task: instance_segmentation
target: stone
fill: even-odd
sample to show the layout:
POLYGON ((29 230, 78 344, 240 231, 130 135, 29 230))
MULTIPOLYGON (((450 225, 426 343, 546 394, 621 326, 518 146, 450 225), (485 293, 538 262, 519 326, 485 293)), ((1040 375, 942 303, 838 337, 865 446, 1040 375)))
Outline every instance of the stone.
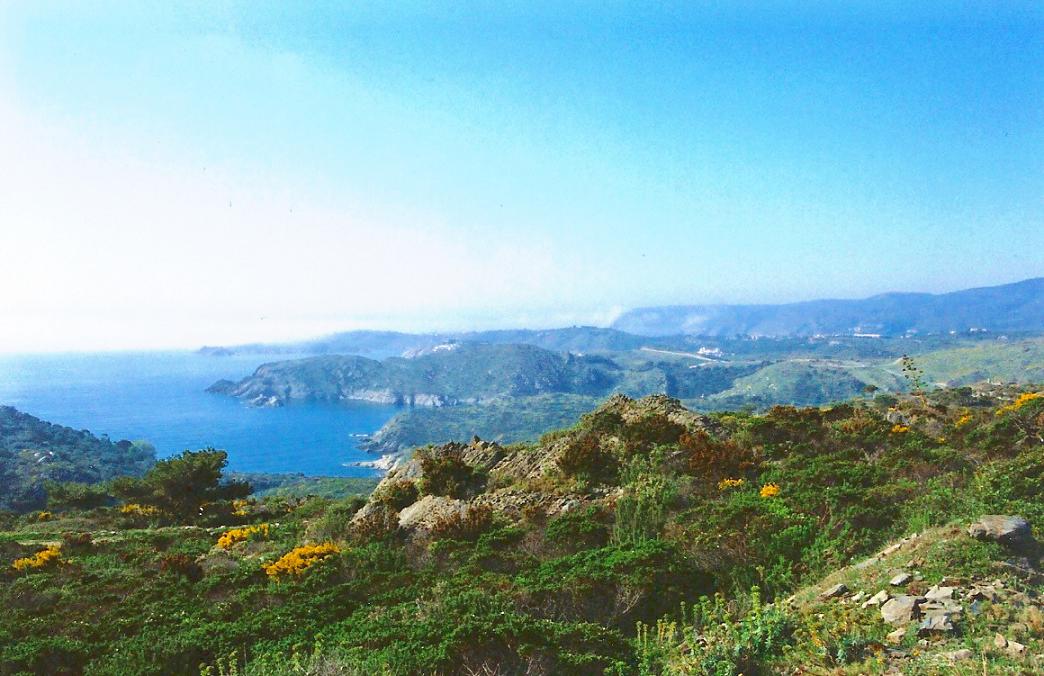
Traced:
POLYGON ((955 589, 956 588, 947 586, 946 587, 934 586, 925 593, 925 598, 929 600, 933 600, 952 599, 955 589))
POLYGON ((1018 656, 1025 654, 1026 650, 1027 649, 1025 645, 1015 641, 1009 640, 1007 643, 1006 651, 1010 654, 1018 656))
POLYGON ((867 600, 863 601, 862 606, 864 608, 868 608, 871 606, 877 607, 889 599, 888 593, 883 588, 879 592, 867 600))
POLYGON ((848 587, 842 583, 831 587, 820 594, 820 598, 824 599, 840 597, 848 592, 848 587))
POLYGON ((849 601, 853 603, 859 603, 865 600, 868 596, 865 591, 860 591, 850 597, 849 601))
POLYGON ((995 634, 993 645, 999 649, 1003 649, 1007 648, 1008 642, 1006 638, 1001 634, 995 634))
POLYGON ((467 506, 464 501, 443 496, 426 495, 416 502, 400 511, 398 515, 399 527, 405 530, 424 529, 429 529, 443 519, 464 514, 467 506))
POLYGON ((896 552, 900 550, 902 546, 901 542, 891 545, 880 552, 879 557, 887 556, 896 552))
POLYGON ((890 599, 882 605, 880 612, 884 621, 890 624, 897 625, 906 624, 920 617, 919 605, 924 602, 924 598, 919 596, 902 595, 890 599))
POLYGON ((1023 517, 1011 515, 984 515, 977 521, 969 526, 968 533, 971 537, 982 540, 992 540, 1014 549, 1021 549, 1029 547, 1034 543, 1029 523, 1023 517))
POLYGON ((974 657, 974 652, 971 650, 966 648, 944 654, 944 657, 950 661, 961 661, 970 659, 974 657))
POLYGON ((951 621, 951 617, 949 613, 934 613, 925 617, 920 624, 918 628, 918 635, 923 636, 934 634, 949 633, 954 631, 954 626, 951 621))
POLYGON ((902 586, 908 584, 912 580, 912 576, 910 573, 902 572, 893 577, 888 583, 892 586, 902 586))
POLYGON ((975 587, 970 590, 967 597, 972 600, 981 600, 994 601, 997 596, 996 590, 991 586, 986 586, 982 587, 975 587))
POLYGON ((900 643, 905 636, 906 632, 905 628, 901 627, 887 634, 886 639, 889 643, 896 644, 900 643))

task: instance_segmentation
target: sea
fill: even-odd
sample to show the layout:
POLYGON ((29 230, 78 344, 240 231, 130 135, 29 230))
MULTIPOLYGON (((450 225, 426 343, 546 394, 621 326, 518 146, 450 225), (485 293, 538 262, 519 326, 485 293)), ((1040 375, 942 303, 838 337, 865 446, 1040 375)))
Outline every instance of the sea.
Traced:
MULTIPOLYGON (((79 429, 112 439, 145 440, 154 445, 161 459, 184 451, 211 447, 227 450, 231 471, 278 473, 302 473, 309 476, 375 476, 379 471, 354 464, 377 459, 357 446, 364 436, 373 433, 400 410, 394 406, 361 403, 350 405, 302 403, 276 408, 252 408, 233 398, 207 393, 205 389, 219 379, 240 380, 270 358, 257 355, 214 356, 188 352, 129 352, 88 354, 0 355, 0 405, 9 405, 46 421, 79 429)), ((279 355, 278 359, 290 359, 296 355, 279 355)))

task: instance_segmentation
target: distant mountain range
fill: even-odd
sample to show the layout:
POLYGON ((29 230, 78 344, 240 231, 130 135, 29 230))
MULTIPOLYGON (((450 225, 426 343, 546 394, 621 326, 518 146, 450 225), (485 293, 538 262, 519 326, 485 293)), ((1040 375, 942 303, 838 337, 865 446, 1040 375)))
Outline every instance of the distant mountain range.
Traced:
POLYGON ((776 305, 694 305, 639 308, 623 314, 610 328, 582 326, 540 330, 525 329, 435 333, 412 333, 364 330, 343 332, 320 338, 286 343, 254 343, 235 346, 206 346, 199 352, 216 356, 235 354, 294 355, 363 355, 375 359, 397 356, 416 356, 445 343, 528 344, 553 351, 581 353, 630 351, 649 346, 671 350, 691 350, 709 344, 706 339, 744 337, 802 338, 819 335, 840 337, 865 336, 898 337, 914 333, 919 335, 978 332, 1044 333, 1044 277, 1011 284, 960 291, 945 294, 891 293, 860 300, 822 300, 776 305))
POLYGON ((910 293, 890 293, 859 300, 821 300, 775 305, 686 305, 638 308, 625 313, 612 324, 612 328, 631 334, 650 336, 668 336, 682 334, 708 336, 794 336, 870 334, 885 336, 897 336, 912 332, 927 333, 965 332, 971 330, 1044 332, 1044 278, 1035 278, 1011 284, 971 289, 942 294, 910 293))

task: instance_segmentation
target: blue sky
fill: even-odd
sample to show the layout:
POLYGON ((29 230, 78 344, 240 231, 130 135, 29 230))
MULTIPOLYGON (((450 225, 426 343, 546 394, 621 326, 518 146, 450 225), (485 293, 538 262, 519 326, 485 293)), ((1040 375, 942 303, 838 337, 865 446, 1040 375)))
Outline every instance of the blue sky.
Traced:
POLYGON ((1039 3, 753 3, 318 3, 33 3, 6 3, 0 13, 0 208, 9 212, 0 226, 0 283, 19 292, 0 300, 0 349, 139 347, 290 337, 352 327, 434 328, 605 323, 623 307, 665 303, 790 301, 819 297, 855 297, 891 290, 942 291, 1044 275, 1044 11, 1039 3))

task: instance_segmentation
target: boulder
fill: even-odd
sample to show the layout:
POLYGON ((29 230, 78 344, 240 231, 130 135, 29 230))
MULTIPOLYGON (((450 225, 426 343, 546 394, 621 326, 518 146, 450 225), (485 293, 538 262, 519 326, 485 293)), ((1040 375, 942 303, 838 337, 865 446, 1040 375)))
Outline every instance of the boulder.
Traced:
POLYGON ((443 496, 426 495, 415 503, 405 508, 399 512, 399 526, 405 530, 424 529, 429 529, 441 519, 457 515, 461 515, 465 512, 467 505, 464 501, 443 496))
POLYGON ((928 600, 935 600, 952 599, 955 589, 954 587, 936 585, 929 589, 925 594, 925 598, 928 600))
POLYGON ((1008 639, 1006 648, 1007 652, 1012 655, 1018 656, 1025 655, 1027 648, 1025 645, 1015 641, 1009 640, 1008 639))
POLYGON ((954 631, 954 626, 951 621, 951 617, 949 613, 933 613, 924 618, 918 628, 918 633, 921 637, 933 634, 939 634, 950 633, 954 631))
POLYGON ((950 661, 961 661, 973 658, 975 654, 972 650, 966 648, 951 652, 944 653, 944 657, 950 661))
POLYGON ((820 598, 825 599, 834 598, 842 596, 848 592, 848 587, 843 584, 836 584, 820 594, 820 598))
POLYGON ((887 634, 886 639, 889 643, 896 644, 901 643, 904 638, 906 633, 906 628, 901 627, 887 634))
POLYGON ((888 592, 884 590, 881 590, 862 604, 862 608, 866 608, 871 606, 878 607, 880 606, 889 600, 890 596, 888 592))
POLYGON ((902 572, 895 575, 888 583, 892 586, 903 586, 909 583, 913 578, 911 574, 906 572, 902 572))
POLYGON ((1032 546, 1034 541, 1029 523, 1023 517, 1010 515, 984 515, 977 521, 969 526, 968 533, 971 537, 981 540, 992 540, 1014 549, 1023 549, 1032 546))
POLYGON ((903 595, 892 598, 881 606, 881 614, 884 621, 890 624, 897 625, 907 624, 920 617, 920 612, 919 607, 924 601, 924 597, 908 595, 903 595))

